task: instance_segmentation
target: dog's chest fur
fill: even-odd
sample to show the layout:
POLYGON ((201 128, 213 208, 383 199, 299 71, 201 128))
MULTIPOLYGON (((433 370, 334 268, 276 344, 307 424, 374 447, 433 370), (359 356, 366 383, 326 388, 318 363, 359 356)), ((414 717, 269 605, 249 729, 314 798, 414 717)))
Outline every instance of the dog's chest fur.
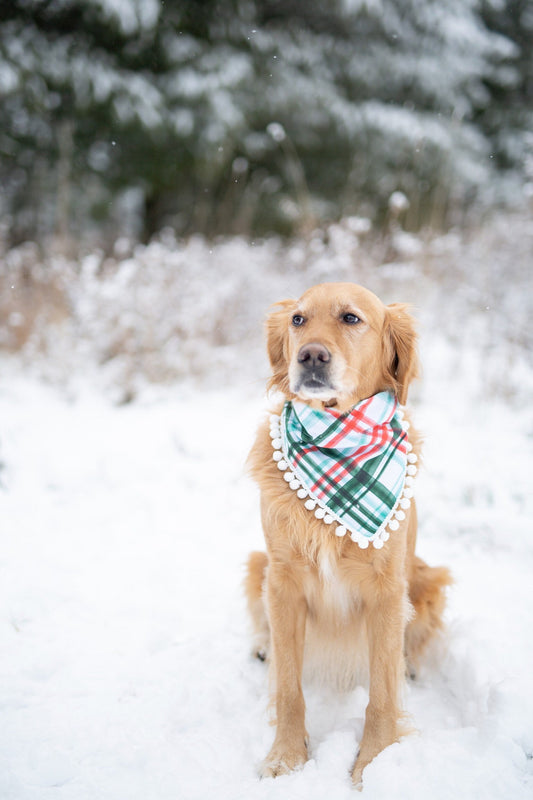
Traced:
POLYGON ((341 620, 345 620, 359 603, 359 593, 345 583, 335 557, 328 548, 323 548, 319 555, 318 566, 321 600, 327 612, 340 617, 341 620))
POLYGON ((376 577, 375 562, 383 560, 384 551, 362 550, 347 537, 336 537, 333 527, 314 517, 313 512, 306 509, 301 499, 289 488, 276 464, 272 459, 272 446, 267 425, 260 432, 260 446, 254 455, 259 451, 262 455, 251 465, 263 489, 263 510, 268 516, 271 510, 276 510, 273 525, 266 524, 265 531, 276 531, 275 536, 267 535, 271 556, 291 565, 300 578, 308 606, 310 618, 318 624, 337 629, 353 622, 353 618, 360 612, 363 601, 364 586, 368 587, 376 577))
POLYGON ((303 514, 306 525, 298 525, 298 537, 293 539, 294 563, 303 563, 302 578, 304 592, 311 617, 317 620, 321 619, 329 625, 344 625, 361 606, 361 594, 356 573, 372 575, 374 570, 366 558, 352 542, 338 540, 330 526, 315 518, 290 491, 286 501, 296 506, 293 513, 303 514), (355 562, 353 553, 363 556, 358 570, 353 569, 355 562), (350 568, 347 568, 347 551, 351 553, 350 568))

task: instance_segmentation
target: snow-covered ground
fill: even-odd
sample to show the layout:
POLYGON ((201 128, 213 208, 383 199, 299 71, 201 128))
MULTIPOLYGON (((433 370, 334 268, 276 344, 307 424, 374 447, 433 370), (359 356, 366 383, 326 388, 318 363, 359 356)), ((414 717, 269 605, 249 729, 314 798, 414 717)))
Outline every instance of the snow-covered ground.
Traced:
MULTIPOLYGON (((262 800, 353 798, 349 772, 362 730, 367 693, 361 688, 342 698, 314 686, 306 689, 311 758, 302 771, 275 779, 259 780, 256 769, 274 737, 268 721, 266 666, 252 659, 241 582, 247 552, 262 545, 256 492, 242 466, 265 402, 260 381, 198 391, 189 383, 142 391, 134 403, 117 407, 88 381, 69 390, 51 387, 6 362, 0 389, 0 503, 2 526, 0 561, 0 799, 7 800, 262 800)), ((417 489, 421 522, 419 552, 429 563, 449 565, 455 578, 447 609, 448 635, 430 665, 407 689, 406 704, 418 732, 384 751, 365 771, 363 797, 420 800, 525 800, 533 797, 533 627, 532 418, 529 408, 485 399, 469 385, 467 360, 458 365, 452 348, 435 335, 423 345, 425 380, 414 396, 416 421, 426 435, 425 464, 417 489)))
POLYGON ((363 221, 354 219, 289 244, 273 239, 252 243, 236 238, 210 243, 198 237, 178 242, 168 231, 144 249, 119 241, 111 258, 95 252, 76 262, 53 256, 44 260, 31 243, 6 253, 0 278, 0 346, 16 353, 3 359, 0 386, 0 800, 322 800, 354 797, 348 775, 362 730, 367 695, 363 687, 344 697, 306 686, 311 759, 301 772, 273 780, 258 780, 257 769, 275 734, 268 721, 266 666, 252 659, 242 586, 247 552, 263 547, 256 489, 244 473, 244 461, 266 401, 263 394, 267 374, 260 325, 268 304, 324 280, 354 280, 370 287, 386 301, 414 302, 420 322, 424 376, 410 396, 415 419, 426 437, 424 468, 416 482, 420 519, 419 553, 431 564, 448 564, 455 578, 447 609, 448 634, 417 681, 406 688, 406 705, 418 732, 382 753, 364 772, 364 796, 390 800, 522 800, 533 797, 533 627, 529 618, 533 609, 533 437, 531 340, 533 219, 500 217, 470 237, 453 233, 427 241, 398 232, 388 239, 367 241, 363 221))

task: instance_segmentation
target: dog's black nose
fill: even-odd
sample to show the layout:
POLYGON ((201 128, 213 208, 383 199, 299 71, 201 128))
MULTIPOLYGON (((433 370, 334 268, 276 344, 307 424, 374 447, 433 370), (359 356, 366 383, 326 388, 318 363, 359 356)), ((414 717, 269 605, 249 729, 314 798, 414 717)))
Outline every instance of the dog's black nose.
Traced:
POLYGON ((325 346, 318 343, 309 343, 301 348, 298 354, 298 362, 309 369, 328 364, 332 356, 325 346))

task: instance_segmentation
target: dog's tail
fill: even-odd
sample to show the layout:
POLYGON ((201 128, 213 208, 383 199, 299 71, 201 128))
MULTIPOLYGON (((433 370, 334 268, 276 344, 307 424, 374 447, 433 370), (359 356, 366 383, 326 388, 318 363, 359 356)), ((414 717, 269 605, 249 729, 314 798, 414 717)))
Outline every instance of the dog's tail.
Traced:
POLYGON ((443 615, 446 599, 445 588, 453 582, 449 570, 444 567, 430 567, 421 559, 415 556, 409 583, 409 598, 414 610, 414 614, 407 627, 405 637, 405 650, 408 669, 414 674, 419 665, 421 658, 429 644, 443 630, 443 615))

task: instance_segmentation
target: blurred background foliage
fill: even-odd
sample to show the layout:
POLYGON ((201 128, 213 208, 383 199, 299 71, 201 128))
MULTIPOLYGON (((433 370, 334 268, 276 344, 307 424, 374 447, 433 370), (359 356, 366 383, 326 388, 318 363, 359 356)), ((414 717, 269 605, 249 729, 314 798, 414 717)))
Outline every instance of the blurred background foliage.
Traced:
POLYGON ((11 0, 0 7, 0 179, 3 185, 0 212, 8 245, 55 236, 78 238, 96 231, 101 240, 126 235, 146 240, 168 225, 180 235, 295 233, 351 215, 367 216, 379 227, 391 212, 390 197, 405 198, 395 207, 407 229, 445 228, 495 205, 521 203, 533 179, 533 6, 529 0, 285 0, 11 0))

